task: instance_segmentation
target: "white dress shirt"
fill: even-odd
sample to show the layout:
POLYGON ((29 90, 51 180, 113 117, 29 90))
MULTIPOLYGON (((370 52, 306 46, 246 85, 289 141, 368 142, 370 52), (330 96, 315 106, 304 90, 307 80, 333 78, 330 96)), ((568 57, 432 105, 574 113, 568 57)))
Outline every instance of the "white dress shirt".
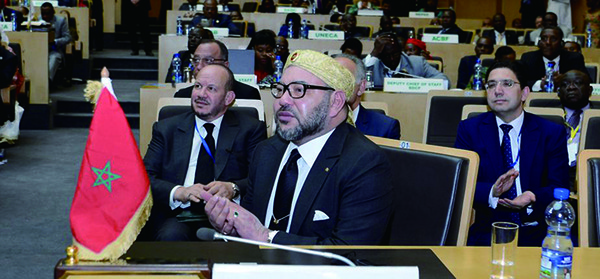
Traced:
POLYGON ((301 156, 297 161, 298 171, 298 178, 291 205, 288 225, 285 232, 289 232, 293 218, 294 211, 297 200, 307 177, 318 156, 329 138, 335 129, 334 129, 329 132, 306 143, 300 146, 298 146, 292 142, 289 143, 280 163, 270 197, 266 213, 264 226, 268 228, 272 219, 274 202, 275 197, 280 174, 282 170, 287 162, 292 150, 296 148, 301 156))
MULTIPOLYGON (((509 123, 506 123, 496 115, 496 120, 497 128, 499 132, 499 145, 501 145, 504 134, 499 125, 506 124, 510 125, 513 127, 509 132, 511 144, 512 159, 514 163, 518 156, 520 151, 521 135, 521 130, 523 125, 524 115, 523 111, 516 119, 509 123)), ((498 203, 499 197, 493 197, 493 186, 490 191, 489 198, 488 202, 490 207, 496 209, 498 203)), ((517 196, 521 195, 522 193, 521 185, 520 180, 520 176, 517 176, 515 180, 515 185, 512 187, 516 187, 517 196)), ((520 170, 520 157, 513 168, 518 171, 520 170)))
MULTIPOLYGON (((559 69, 560 56, 559 54, 554 60, 550 60, 545 57, 542 57, 544 62, 544 69, 546 69, 550 61, 555 61, 554 72, 559 72, 560 68, 559 69)), ((541 80, 537 80, 532 87, 531 90, 535 92, 540 91, 542 91, 541 86, 541 80)), ((556 89, 556 85, 555 83, 555 87, 556 89)))
POLYGON ((498 45, 507 45, 506 40, 506 32, 503 32, 501 33, 496 30, 494 30, 495 36, 495 44, 498 45))
POLYGON ((358 105, 352 112, 352 119, 354 123, 356 123, 358 115, 360 112, 360 105, 358 105))
MULTIPOLYGON (((169 200, 169 204, 172 210, 179 208, 177 207, 186 208, 190 206, 190 202, 184 203, 180 201, 174 200, 174 194, 176 190, 180 187, 189 187, 194 185, 195 174, 198 157, 200 153, 201 149, 203 149, 202 142, 200 135, 204 138, 207 136, 207 132, 203 125, 206 123, 208 123, 195 116, 195 122, 194 135, 192 145, 191 153, 189 161, 185 179, 183 185, 178 185, 173 188, 170 193, 169 200)), ((217 149, 218 139, 221 124, 223 119, 223 114, 222 116, 209 123, 215 124, 212 134, 215 142, 215 150, 217 149)))

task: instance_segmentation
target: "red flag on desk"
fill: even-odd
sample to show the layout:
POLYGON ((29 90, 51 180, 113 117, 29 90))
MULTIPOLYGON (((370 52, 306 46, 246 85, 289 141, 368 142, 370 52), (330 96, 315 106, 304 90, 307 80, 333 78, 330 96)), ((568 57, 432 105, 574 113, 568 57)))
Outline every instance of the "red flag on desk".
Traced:
POLYGON ((70 214, 71 228, 75 244, 78 248, 79 259, 97 260, 108 259, 116 259, 126 252, 136 238, 149 216, 152 203, 149 180, 136 143, 126 118, 117 100, 107 88, 103 88, 97 103, 92 121, 79 175, 78 183, 73 200, 70 214))

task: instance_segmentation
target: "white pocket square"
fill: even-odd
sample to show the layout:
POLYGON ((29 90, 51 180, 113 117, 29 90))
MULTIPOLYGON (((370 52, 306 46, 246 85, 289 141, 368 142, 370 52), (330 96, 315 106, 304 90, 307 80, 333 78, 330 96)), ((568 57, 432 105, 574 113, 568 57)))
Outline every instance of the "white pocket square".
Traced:
POLYGON ((323 212, 319 210, 315 210, 315 215, 314 213, 313 221, 317 221, 328 220, 329 218, 329 216, 323 212))

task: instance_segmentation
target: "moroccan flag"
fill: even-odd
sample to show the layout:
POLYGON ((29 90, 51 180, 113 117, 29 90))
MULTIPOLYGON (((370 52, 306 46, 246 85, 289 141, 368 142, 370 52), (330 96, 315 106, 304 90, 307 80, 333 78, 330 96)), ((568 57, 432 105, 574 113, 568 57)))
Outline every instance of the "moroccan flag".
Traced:
POLYGON ((103 88, 97 103, 96 108, 92 121, 79 175, 78 183, 74 196, 70 214, 71 227, 74 243, 79 251, 79 259, 91 260, 116 259, 125 253, 136 238, 149 216, 152 205, 152 199, 149 180, 136 143, 126 118, 117 100, 107 88, 103 88))

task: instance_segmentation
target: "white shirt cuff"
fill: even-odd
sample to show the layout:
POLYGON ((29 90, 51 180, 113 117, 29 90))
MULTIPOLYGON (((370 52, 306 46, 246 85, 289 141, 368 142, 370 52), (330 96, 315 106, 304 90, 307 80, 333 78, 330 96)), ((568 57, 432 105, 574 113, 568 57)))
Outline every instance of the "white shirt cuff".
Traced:
POLYGON ((541 80, 537 80, 534 84, 531 89, 531 91, 536 92, 542 91, 541 90, 541 80))
POLYGON ((493 194, 493 186, 490 191, 489 197, 488 199, 489 207, 496 209, 499 199, 499 197, 494 197, 493 194))
POLYGON ((241 201, 241 195, 238 195, 238 196, 232 199, 231 201, 239 205, 240 205, 241 201))
POLYGON ((170 193, 169 200, 169 204, 172 210, 174 210, 180 207, 182 208, 186 208, 190 206, 191 205, 190 202, 184 203, 183 202, 174 200, 174 194, 177 189, 183 186, 180 185, 174 186, 170 193))

